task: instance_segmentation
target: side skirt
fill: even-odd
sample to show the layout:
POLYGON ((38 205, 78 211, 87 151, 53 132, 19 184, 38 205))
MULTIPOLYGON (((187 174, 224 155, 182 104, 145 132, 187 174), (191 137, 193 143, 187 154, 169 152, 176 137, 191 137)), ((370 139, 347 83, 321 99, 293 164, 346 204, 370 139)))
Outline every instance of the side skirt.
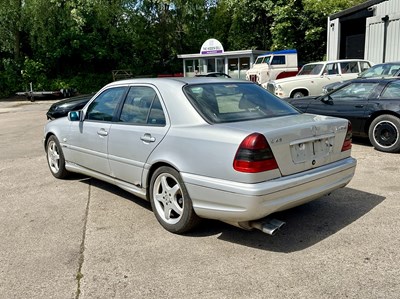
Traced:
POLYGON ((122 189, 139 197, 140 198, 147 200, 147 198, 146 189, 144 189, 124 181, 119 180, 115 178, 105 175, 83 167, 73 163, 69 162, 66 161, 66 165, 65 166, 67 170, 73 172, 78 173, 92 177, 106 182, 117 186, 122 189))

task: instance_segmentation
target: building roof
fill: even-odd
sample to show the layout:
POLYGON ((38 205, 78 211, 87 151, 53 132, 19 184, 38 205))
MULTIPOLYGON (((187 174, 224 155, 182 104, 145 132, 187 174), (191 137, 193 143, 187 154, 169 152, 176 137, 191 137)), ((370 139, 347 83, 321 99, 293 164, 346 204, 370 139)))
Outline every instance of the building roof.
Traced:
POLYGON ((353 14, 372 6, 388 0, 370 0, 365 2, 347 9, 334 14, 330 15, 330 20, 332 20, 338 18, 339 18, 353 14))
POLYGON ((243 50, 239 51, 226 51, 222 53, 208 54, 202 54, 198 53, 192 54, 182 54, 176 56, 179 58, 187 59, 190 58, 201 58, 225 56, 239 56, 253 54, 259 55, 261 54, 265 54, 266 50, 243 50))

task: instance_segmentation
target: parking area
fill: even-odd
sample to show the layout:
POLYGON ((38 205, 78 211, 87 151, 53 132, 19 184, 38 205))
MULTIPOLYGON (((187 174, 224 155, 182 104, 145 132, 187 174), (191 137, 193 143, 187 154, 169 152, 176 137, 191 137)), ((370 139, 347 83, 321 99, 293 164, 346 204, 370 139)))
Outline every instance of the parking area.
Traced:
POLYGON ((182 236, 171 234, 159 225, 150 208, 150 204, 116 187, 97 180, 77 175, 68 180, 57 180, 51 175, 46 162, 42 141, 43 127, 46 122, 45 112, 53 101, 20 101, 0 102, 0 298, 398 298, 400 293, 400 154, 389 154, 376 151, 365 140, 356 140, 353 146, 353 155, 358 161, 356 175, 348 186, 313 202, 275 215, 287 225, 273 237, 257 231, 245 231, 220 222, 205 220, 202 225, 192 233, 182 236))

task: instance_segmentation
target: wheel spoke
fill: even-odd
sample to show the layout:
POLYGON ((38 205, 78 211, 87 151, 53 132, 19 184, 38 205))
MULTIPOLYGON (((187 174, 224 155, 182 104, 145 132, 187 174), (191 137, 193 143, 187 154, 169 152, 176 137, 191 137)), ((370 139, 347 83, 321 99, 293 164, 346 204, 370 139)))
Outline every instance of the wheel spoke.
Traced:
POLYGON ((59 163, 60 157, 59 155, 57 146, 55 142, 51 142, 49 145, 48 150, 48 157, 49 165, 51 169, 54 173, 57 173, 59 170, 59 163))
POLYGON ((169 205, 164 205, 164 216, 166 220, 170 220, 171 216, 171 207, 170 209, 169 205))
POLYGON ((168 185, 167 179, 166 176, 162 176, 161 178, 161 182, 160 183, 162 188, 161 192, 163 193, 164 192, 169 192, 167 191, 171 188, 168 185))
POLYGON ((178 214, 178 215, 182 215, 183 211, 183 207, 180 206, 176 198, 175 197, 171 204, 171 206, 172 210, 178 214))
POLYGON ((156 207, 157 213, 167 222, 171 224, 176 223, 180 219, 183 214, 184 209, 182 199, 182 192, 181 187, 175 177, 168 174, 160 174, 154 186, 153 192, 154 199, 154 203, 156 207))
POLYGON ((180 187, 178 183, 176 183, 173 187, 168 190, 169 193, 171 197, 176 198, 176 197, 179 192, 180 195, 180 187))
POLYGON ((155 198, 156 200, 164 205, 165 205, 165 199, 162 193, 160 194, 155 194, 155 198))

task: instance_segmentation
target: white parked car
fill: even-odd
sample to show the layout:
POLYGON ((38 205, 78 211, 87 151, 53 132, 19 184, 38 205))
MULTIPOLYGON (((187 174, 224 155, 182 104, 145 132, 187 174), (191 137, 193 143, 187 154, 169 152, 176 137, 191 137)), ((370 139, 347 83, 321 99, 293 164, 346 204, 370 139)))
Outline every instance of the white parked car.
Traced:
POLYGON ((307 96, 316 96, 322 94, 322 90, 324 86, 333 83, 356 78, 358 74, 374 65, 367 60, 353 59, 347 59, 345 60, 327 61, 311 63, 304 65, 297 75, 293 77, 275 80, 263 84, 262 86, 272 93, 281 98, 293 98, 307 96))

